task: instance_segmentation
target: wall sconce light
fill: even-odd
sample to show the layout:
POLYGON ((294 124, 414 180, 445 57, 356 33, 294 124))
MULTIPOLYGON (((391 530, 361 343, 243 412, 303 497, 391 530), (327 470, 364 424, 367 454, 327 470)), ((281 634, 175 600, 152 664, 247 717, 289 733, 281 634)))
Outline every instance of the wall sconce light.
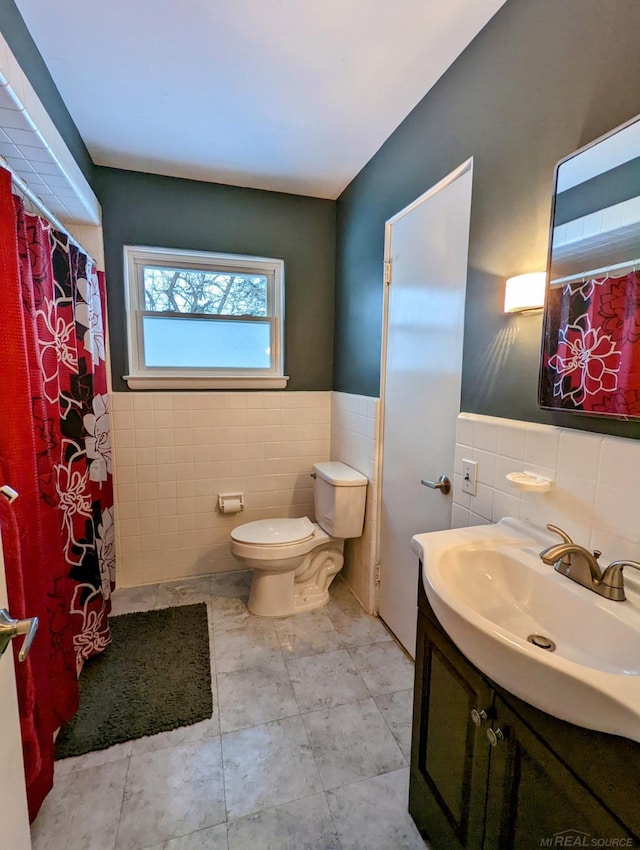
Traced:
POLYGON ((504 307, 504 313, 529 312, 543 308, 546 282, 546 272, 535 272, 515 276, 506 280, 504 307))

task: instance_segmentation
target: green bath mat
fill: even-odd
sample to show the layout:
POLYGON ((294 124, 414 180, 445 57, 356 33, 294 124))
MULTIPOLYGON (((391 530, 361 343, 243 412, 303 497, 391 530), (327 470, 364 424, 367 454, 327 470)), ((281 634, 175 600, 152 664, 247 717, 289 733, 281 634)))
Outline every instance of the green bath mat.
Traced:
POLYGON ((107 748, 116 744, 199 722, 213 715, 208 626, 206 605, 201 603, 146 612, 121 615, 111 619, 112 642, 104 652, 91 658, 86 662, 79 679, 80 707, 72 721, 61 729, 56 742, 55 759, 61 759, 107 748))

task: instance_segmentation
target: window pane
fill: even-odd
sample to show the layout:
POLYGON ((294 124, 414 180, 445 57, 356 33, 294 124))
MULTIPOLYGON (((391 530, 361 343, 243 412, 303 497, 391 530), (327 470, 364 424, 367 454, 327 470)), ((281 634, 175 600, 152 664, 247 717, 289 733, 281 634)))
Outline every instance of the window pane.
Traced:
POLYGON ((202 313, 216 315, 235 315, 268 316, 268 276, 209 270, 200 270, 144 266, 143 271, 145 310, 155 312, 168 311, 186 313, 202 313))
POLYGON ((205 319, 143 316, 144 349, 145 367, 184 368, 238 368, 267 369, 271 367, 270 322, 209 321, 205 319))

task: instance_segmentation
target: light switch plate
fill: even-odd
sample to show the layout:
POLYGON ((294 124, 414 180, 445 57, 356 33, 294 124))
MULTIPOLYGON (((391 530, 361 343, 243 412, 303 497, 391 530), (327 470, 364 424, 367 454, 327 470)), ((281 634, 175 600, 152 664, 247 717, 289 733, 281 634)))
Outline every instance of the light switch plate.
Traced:
POLYGON ((477 490, 477 462, 471 460, 463 459, 462 462, 462 475, 463 479, 462 486, 462 491, 475 497, 477 490))

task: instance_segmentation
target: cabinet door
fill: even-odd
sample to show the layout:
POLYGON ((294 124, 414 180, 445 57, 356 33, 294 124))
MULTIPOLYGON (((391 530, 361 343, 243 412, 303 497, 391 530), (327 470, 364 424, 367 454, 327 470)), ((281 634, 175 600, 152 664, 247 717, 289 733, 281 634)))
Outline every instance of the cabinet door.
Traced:
POLYGON ((491 717, 493 692, 461 654, 421 613, 418 622, 410 795, 410 811, 420 831, 430 842, 433 850, 452 850, 456 848, 479 850, 482 846, 489 749, 484 726, 476 727, 471 719, 471 709, 483 710, 491 717))
POLYGON ((501 730, 505 738, 492 748, 487 801, 487 817, 484 850, 530 850, 534 847, 579 846, 635 846, 630 835, 619 822, 545 745, 541 739, 496 696, 493 728, 501 730), (613 844, 614 839, 630 840, 629 844, 623 843, 613 844), (608 838, 610 844, 598 843, 608 838))

